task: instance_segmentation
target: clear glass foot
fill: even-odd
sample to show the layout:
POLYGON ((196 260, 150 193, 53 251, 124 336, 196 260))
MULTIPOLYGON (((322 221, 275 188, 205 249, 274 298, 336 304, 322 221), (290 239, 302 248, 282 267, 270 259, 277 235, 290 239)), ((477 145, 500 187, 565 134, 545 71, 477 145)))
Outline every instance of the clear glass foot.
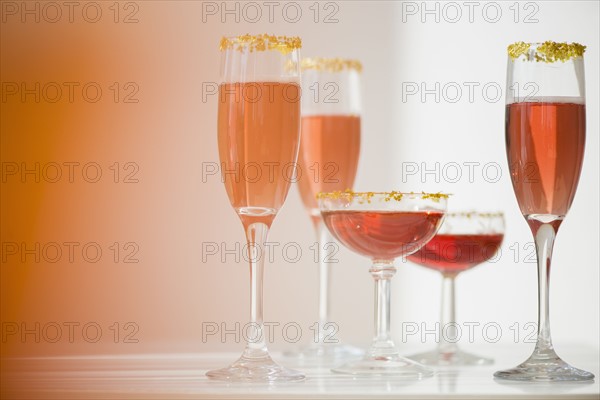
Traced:
POLYGON ((360 360, 347 363, 339 367, 332 369, 333 372, 346 374, 357 375, 382 376, 391 376, 409 379, 420 379, 433 376, 433 370, 422 365, 412 360, 394 354, 389 356, 381 357, 368 356, 360 360))
POLYGON ((285 368, 275 363, 270 356, 259 358, 248 358, 243 356, 227 368, 210 371, 205 374, 212 379, 240 382, 264 382, 287 381, 300 381, 306 378, 301 372, 285 368))
POLYGON ((460 350, 446 351, 438 348, 432 351, 416 354, 408 357, 409 358, 425 365, 438 366, 465 366, 490 365, 495 361, 493 359, 480 356, 460 350))
POLYGON ((302 348, 297 351, 289 351, 284 353, 284 356, 289 357, 294 357, 301 361, 321 362, 337 361, 354 358, 361 358, 364 354, 364 350, 354 346, 343 344, 323 344, 319 345, 312 345, 302 348))
POLYGON ((592 373, 578 369, 569 365, 552 352, 551 354, 547 354, 539 355, 535 353, 526 361, 514 368, 495 372, 494 377, 498 379, 521 381, 539 381, 543 382, 560 381, 586 381, 594 379, 594 375, 592 373))

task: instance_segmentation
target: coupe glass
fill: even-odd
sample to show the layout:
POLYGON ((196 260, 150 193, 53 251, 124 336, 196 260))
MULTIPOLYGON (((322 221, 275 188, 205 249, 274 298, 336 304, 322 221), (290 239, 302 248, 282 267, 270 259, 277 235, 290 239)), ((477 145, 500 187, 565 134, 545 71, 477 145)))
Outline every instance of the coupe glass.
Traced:
POLYGON ((319 285, 318 340, 294 355, 309 359, 326 360, 347 356, 359 356, 363 354, 359 348, 339 343, 336 338, 332 339, 328 336, 332 328, 330 318, 330 264, 327 251, 335 245, 332 238, 323 224, 316 197, 319 192, 329 192, 339 190, 352 189, 356 174, 360 150, 361 132, 361 117, 360 76, 363 67, 359 61, 336 58, 304 58, 301 62, 303 95, 302 100, 302 131, 300 149, 298 160, 302 173, 298 183, 302 201, 310 216, 317 236, 319 249, 319 285))
POLYGON ((533 234, 537 251, 538 269, 538 328, 537 343, 532 355, 516 368, 495 372, 495 378, 524 381, 577 381, 594 379, 593 374, 572 367, 557 356, 552 345, 549 320, 549 279, 553 245, 558 230, 572 203, 580 176, 585 144, 585 112, 584 46, 576 43, 519 43, 508 46, 506 126, 506 149, 513 187, 521 211, 533 234))
POLYGON ((338 240, 352 251, 370 258, 373 264, 369 271, 375 282, 375 335, 370 349, 362 360, 353 361, 332 370, 336 372, 357 375, 390 375, 406 378, 418 379, 433 375, 432 370, 416 362, 400 356, 390 335, 390 289, 391 279, 395 273, 394 259, 417 251, 433 237, 442 223, 446 209, 447 195, 439 194, 420 194, 395 192, 381 193, 367 193, 337 192, 319 194, 319 205, 325 225, 338 240))
POLYGON ((458 348, 457 341, 460 336, 457 328, 455 314, 455 278, 460 273, 487 261, 495 256, 503 240, 504 234, 504 214, 498 213, 461 212, 447 214, 442 226, 434 238, 418 251, 407 257, 410 261, 440 272, 443 278, 442 288, 441 318, 438 347, 434 350, 409 357, 426 365, 447 366, 470 365, 480 365, 491 364, 493 360, 463 351, 458 348))
POLYGON ((218 142, 222 176, 230 202, 242 222, 247 238, 250 267, 250 322, 246 331, 248 341, 241 357, 229 367, 207 372, 210 378, 233 381, 292 381, 305 379, 301 373, 281 367, 272 360, 266 347, 266 334, 263 322, 263 282, 264 260, 261 256, 270 226, 286 198, 292 181, 287 173, 288 166, 296 164, 300 138, 300 78, 298 50, 302 44, 299 38, 263 35, 244 35, 237 37, 223 38, 221 42, 222 82, 219 87, 218 122, 218 142))

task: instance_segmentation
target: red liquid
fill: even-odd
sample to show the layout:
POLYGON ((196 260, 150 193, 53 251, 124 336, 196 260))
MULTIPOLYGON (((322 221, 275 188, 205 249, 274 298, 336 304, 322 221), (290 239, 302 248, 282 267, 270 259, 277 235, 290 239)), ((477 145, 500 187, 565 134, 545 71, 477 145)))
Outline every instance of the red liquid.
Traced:
POLYGON ((503 234, 438 234, 417 252, 407 257, 411 261, 426 267, 437 270, 443 273, 458 273, 471 268, 492 258, 497 252, 503 240, 503 234))
POLYGON ((354 211, 341 210, 322 212, 323 220, 331 232, 340 242, 355 252, 374 259, 383 260, 392 260, 403 255, 413 253, 430 240, 437 231, 445 213, 437 211, 400 212, 380 211, 354 211))
POLYGON ((218 139, 221 170, 228 196, 233 207, 242 215, 254 215, 263 219, 268 223, 284 203, 293 179, 294 164, 297 160, 300 137, 300 88, 298 84, 292 83, 259 82, 221 84, 219 89, 218 126, 218 139))
POLYGON ((585 141, 585 105, 569 103, 543 102, 527 102, 508 105, 506 111, 506 147, 513 186, 522 214, 526 216, 533 214, 564 216, 570 208, 579 180, 583 158, 585 141))
POLYGON ((329 192, 339 190, 352 189, 356 174, 360 148, 360 117, 347 115, 329 115, 325 116, 307 116, 301 118, 302 134, 298 160, 302 173, 298 183, 301 196, 305 207, 318 215, 318 206, 315 195, 320 192, 329 192))

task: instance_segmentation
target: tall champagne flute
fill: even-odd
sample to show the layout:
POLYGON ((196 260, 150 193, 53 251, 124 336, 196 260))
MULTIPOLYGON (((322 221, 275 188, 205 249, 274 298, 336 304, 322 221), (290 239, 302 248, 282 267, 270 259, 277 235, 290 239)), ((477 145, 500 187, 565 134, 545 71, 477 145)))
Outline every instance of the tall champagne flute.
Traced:
POLYGON ((304 58, 301 62, 303 95, 302 100, 302 135, 298 160, 302 173, 298 181, 299 189, 303 203, 311 218, 318 239, 319 253, 319 295, 318 336, 317 340, 297 355, 308 358, 326 359, 361 354, 361 350, 352 346, 340 344, 333 334, 337 329, 330 320, 330 266, 328 254, 335 245, 331 236, 323 224, 316 197, 319 192, 329 192, 339 190, 352 189, 357 171, 361 137, 361 116, 360 75, 363 67, 359 61, 337 58, 304 58))
POLYGON ((552 346, 549 319, 549 280, 552 251, 556 234, 572 203, 580 176, 585 144, 585 112, 584 46, 576 43, 526 43, 520 42, 508 46, 506 126, 506 148, 513 187, 521 212, 529 225, 535 240, 538 264, 538 326, 537 343, 532 355, 516 368, 495 372, 494 377, 502 379, 525 381, 577 381, 594 379, 594 374, 572 367, 559 358, 552 346))
POLYGON ((246 331, 248 341, 241 357, 229 367, 207 372, 210 378, 233 381, 291 381, 304 379, 302 373, 281 367, 272 360, 266 347, 266 334, 263 322, 263 293, 264 247, 269 229, 277 213, 284 203, 290 187, 289 168, 294 167, 297 160, 300 136, 300 119, 299 50, 301 43, 300 38, 268 35, 244 35, 236 37, 223 38, 221 42, 222 82, 219 87, 218 122, 218 142, 222 176, 230 202, 241 220, 246 233, 250 265, 250 322, 246 331))

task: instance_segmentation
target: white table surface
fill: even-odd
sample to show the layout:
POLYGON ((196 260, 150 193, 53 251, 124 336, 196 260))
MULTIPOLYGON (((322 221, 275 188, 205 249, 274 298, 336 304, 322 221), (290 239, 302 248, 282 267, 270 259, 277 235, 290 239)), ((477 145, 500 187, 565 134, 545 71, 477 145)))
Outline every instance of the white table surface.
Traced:
POLYGON ((273 353, 273 358, 284 365, 305 371, 307 378, 304 382, 271 384, 236 384, 210 380, 204 375, 207 370, 225 366, 239 357, 237 353, 180 354, 115 356, 29 358, 3 358, 2 399, 24 398, 85 399, 111 399, 115 398, 156 399, 283 398, 373 399, 377 398, 394 399, 418 398, 423 399, 600 399, 598 350, 586 348, 567 348, 560 352, 561 357, 579 368, 593 372, 597 378, 590 383, 507 383, 494 380, 492 373, 499 369, 516 366, 523 352, 504 347, 486 348, 485 355, 495 357, 495 364, 490 366, 438 369, 434 377, 418 381, 409 381, 390 378, 366 379, 332 373, 328 368, 302 365, 295 360, 273 353))

